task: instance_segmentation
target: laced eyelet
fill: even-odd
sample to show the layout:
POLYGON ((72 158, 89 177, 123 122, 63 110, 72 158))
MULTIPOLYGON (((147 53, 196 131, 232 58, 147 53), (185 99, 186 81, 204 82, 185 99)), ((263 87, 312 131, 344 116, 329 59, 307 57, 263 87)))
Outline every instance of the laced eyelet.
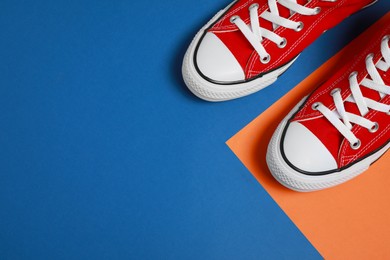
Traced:
POLYGON ((304 27, 304 23, 303 22, 299 22, 299 24, 295 30, 296 32, 300 32, 304 27))
POLYGON ((379 125, 376 121, 374 125, 371 129, 370 127, 369 131, 370 133, 374 133, 378 131, 379 127, 379 125))
POLYGON ((355 71, 353 72, 349 75, 349 79, 353 78, 353 77, 358 75, 358 73, 359 72, 355 71))
POLYGON ((337 89, 333 89, 330 93, 331 96, 335 95, 337 92, 341 92, 341 89, 339 88, 335 88, 337 89))
POLYGON ((366 60, 365 58, 366 62, 369 60, 374 58, 374 54, 373 53, 369 53, 371 54, 367 55, 366 60))
POLYGON ((252 8, 257 8, 258 9, 259 8, 259 4, 258 3, 254 3, 249 6, 249 10, 254 9, 252 8))
POLYGON ((354 150, 358 150, 361 146, 361 141, 359 139, 354 143, 350 144, 350 147, 354 150))
POLYGON ((313 103, 312 108, 314 110, 318 110, 318 107, 323 104, 320 102, 315 102, 317 103, 313 103))
POLYGON ((321 11, 321 7, 315 7, 314 10, 315 10, 314 15, 318 15, 321 11))
POLYGON ((266 64, 270 62, 271 58, 271 57, 268 53, 267 56, 264 57, 259 60, 264 64, 266 64))
POLYGON ((387 43, 390 39, 390 35, 387 35, 382 38, 382 42, 387 41, 387 43))
POLYGON ((230 22, 234 24, 235 22, 239 17, 240 16, 235 15, 230 18, 230 22))
POLYGON ((284 38, 282 40, 278 45, 279 48, 285 48, 287 44, 287 40, 288 39, 284 38))

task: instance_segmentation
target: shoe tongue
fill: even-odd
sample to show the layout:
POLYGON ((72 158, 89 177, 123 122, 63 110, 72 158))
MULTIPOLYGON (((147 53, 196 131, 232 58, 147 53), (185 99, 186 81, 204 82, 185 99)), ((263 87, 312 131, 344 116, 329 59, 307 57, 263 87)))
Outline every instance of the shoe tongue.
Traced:
MULTIPOLYGON (((291 15, 291 10, 287 8, 282 5, 278 4, 279 12, 280 16, 284 17, 285 18, 289 18, 291 15)), ((296 3, 300 5, 304 6, 309 2, 311 1, 305 0, 296 0, 296 3)))
MULTIPOLYGON (((291 17, 291 10, 287 8, 280 4, 278 4, 279 16, 280 16, 287 19, 291 17)), ((264 28, 273 31, 273 28, 272 23, 262 18, 260 18, 260 26, 264 28)), ((297 3, 301 5, 305 5, 310 1, 308 0, 296 0, 297 3)))
POLYGON ((311 1, 308 0, 297 0, 296 2, 301 5, 305 5, 309 2, 311 1))
POLYGON ((390 69, 386 72, 379 70, 379 72, 385 84, 385 85, 390 86, 390 69))
MULTIPOLYGON (((382 100, 382 98, 379 92, 368 88, 363 86, 360 86, 360 87, 363 97, 374 100, 378 102, 382 100)), ((353 113, 359 115, 360 115, 359 110, 356 104, 354 103, 349 102, 345 102, 345 108, 347 112, 353 113)), ((385 84, 385 85, 390 86, 390 69, 386 72, 379 70, 378 71, 385 84)), ((366 78, 371 79, 369 75, 366 78)))

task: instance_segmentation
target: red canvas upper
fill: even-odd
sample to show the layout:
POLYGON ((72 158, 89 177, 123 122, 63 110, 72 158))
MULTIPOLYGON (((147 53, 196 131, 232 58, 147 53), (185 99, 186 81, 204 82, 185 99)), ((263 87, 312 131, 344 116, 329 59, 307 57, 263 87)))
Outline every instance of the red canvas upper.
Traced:
MULTIPOLYGON (((291 121, 298 121, 311 131, 327 148, 336 160, 340 168, 346 166, 354 161, 361 159, 379 149, 387 143, 390 139, 390 115, 382 112, 372 110, 364 117, 373 122, 377 122, 380 126, 378 132, 372 133, 365 128, 357 125, 353 126, 352 131, 357 138, 361 140, 361 147, 357 150, 352 149, 349 143, 338 131, 320 112, 313 109, 313 103, 320 102, 331 110, 335 109, 333 98, 330 93, 333 89, 337 88, 341 89, 342 96, 345 101, 351 94, 349 79, 349 75, 354 71, 358 72, 358 82, 368 75, 365 60, 370 53, 374 54, 374 63, 383 58, 380 49, 382 37, 390 34, 390 24, 387 23, 379 25, 367 35, 365 41, 361 41, 360 47, 356 48, 356 53, 353 58, 345 61, 345 65, 335 74, 316 90, 310 96, 302 108, 294 117, 291 121)), ((362 86, 360 87, 364 96, 388 105, 390 104, 390 96, 388 95, 381 99, 379 93, 362 86)), ((344 102, 346 111, 360 115, 356 104, 348 102, 344 102)), ((386 85, 390 86, 390 70, 383 72, 379 71, 386 85)))
MULTIPOLYGON (((373 2, 375 0, 339 0, 335 2, 329 2, 321 0, 297 0, 298 3, 311 8, 320 7, 321 11, 318 15, 308 16, 298 14, 294 14, 290 17, 290 10, 278 4, 280 15, 291 20, 303 22, 304 27, 300 32, 282 27, 278 27, 274 32, 282 37, 286 38, 288 43, 285 48, 280 48, 274 43, 264 38, 263 45, 271 57, 271 61, 267 64, 261 63, 258 54, 236 26, 230 22, 230 18, 237 14, 245 23, 250 24, 249 10, 249 6, 255 3, 259 3, 259 16, 263 11, 268 10, 268 0, 238 0, 208 31, 213 33, 228 47, 239 63, 245 73, 246 79, 249 79, 270 71, 286 64, 294 58, 325 31, 340 23, 342 20, 373 2)), ((271 30, 273 25, 269 22, 259 17, 261 27, 271 30)))

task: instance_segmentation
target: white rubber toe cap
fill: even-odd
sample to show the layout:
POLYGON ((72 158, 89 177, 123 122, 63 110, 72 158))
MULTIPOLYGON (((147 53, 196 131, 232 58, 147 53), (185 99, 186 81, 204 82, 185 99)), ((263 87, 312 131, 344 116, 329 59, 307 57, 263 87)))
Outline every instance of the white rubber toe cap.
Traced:
POLYGON ((242 68, 234 56, 231 52, 221 40, 214 34, 207 32, 199 46, 196 59, 197 65, 202 74, 213 81, 224 82, 228 83, 229 82, 241 81, 245 79, 245 75, 242 68))
POLYGON ((284 153, 287 159, 292 165, 301 170, 312 173, 328 171, 334 170, 338 168, 337 162, 332 155, 319 139, 309 130, 303 125, 297 122, 292 122, 288 127, 285 136, 283 145, 284 153))

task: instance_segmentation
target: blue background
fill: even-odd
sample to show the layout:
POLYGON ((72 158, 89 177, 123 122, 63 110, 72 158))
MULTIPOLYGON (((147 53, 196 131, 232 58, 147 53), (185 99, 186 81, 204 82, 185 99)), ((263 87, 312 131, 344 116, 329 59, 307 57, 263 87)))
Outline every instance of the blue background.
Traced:
POLYGON ((220 9, 229 4, 227 0, 136 1, 132 0, 56 1, 19 1, 1 0, 0 8, 0 259, 304 259, 322 259, 318 253, 227 147, 225 142, 238 131, 389 10, 390 2, 383 0, 372 7, 353 16, 317 40, 273 86, 243 99, 217 104, 201 101, 188 92, 181 78, 181 62, 190 41, 200 27, 220 9))

